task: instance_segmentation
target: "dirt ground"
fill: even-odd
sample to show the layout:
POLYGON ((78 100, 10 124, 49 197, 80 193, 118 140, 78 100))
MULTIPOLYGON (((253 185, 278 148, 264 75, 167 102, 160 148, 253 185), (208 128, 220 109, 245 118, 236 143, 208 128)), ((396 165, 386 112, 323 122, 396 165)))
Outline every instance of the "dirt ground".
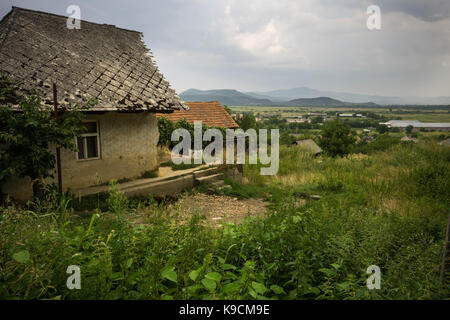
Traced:
POLYGON ((263 217, 267 209, 268 202, 257 199, 246 199, 240 200, 236 198, 227 196, 199 193, 194 195, 185 195, 175 203, 170 206, 169 210, 177 211, 178 214, 181 220, 189 220, 192 215, 196 213, 205 216, 206 220, 205 223, 214 226, 229 222, 234 223, 239 223, 248 217, 263 217))

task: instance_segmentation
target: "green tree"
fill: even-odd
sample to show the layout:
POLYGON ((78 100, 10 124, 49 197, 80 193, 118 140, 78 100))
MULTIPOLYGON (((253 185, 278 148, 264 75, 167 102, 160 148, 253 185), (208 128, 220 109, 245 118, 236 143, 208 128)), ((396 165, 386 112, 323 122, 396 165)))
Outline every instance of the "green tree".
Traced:
POLYGON ((321 133, 322 137, 319 143, 326 153, 333 157, 338 156, 342 156, 348 154, 351 150, 355 141, 355 137, 351 134, 351 130, 349 126, 345 125, 339 120, 335 120, 326 123, 323 128, 321 133))
MULTIPOLYGON (((82 124, 84 116, 80 111, 88 106, 81 107, 77 105, 64 112, 57 121, 54 115, 54 110, 52 106, 41 105, 41 99, 36 91, 25 92, 21 90, 7 78, 3 76, 0 79, 0 143, 1 147, 0 152, 0 185, 13 175, 17 177, 30 177, 33 182, 33 195, 39 195, 42 187, 42 179, 52 176, 51 171, 55 166, 56 158, 52 148, 58 147, 76 151, 76 147, 74 137, 80 134, 84 128, 82 124), (12 103, 18 107, 15 111, 8 105, 12 103)), ((96 101, 90 101, 87 105, 94 105, 96 101)))
POLYGON ((292 136, 287 132, 282 132, 284 133, 281 133, 279 141, 281 145, 285 145, 289 146, 293 144, 295 142, 295 138, 292 136))
POLYGON ((241 129, 246 130, 251 129, 249 128, 256 129, 257 127, 257 125, 256 120, 252 113, 244 113, 243 117, 237 121, 241 129))
POLYGON ((380 134, 384 134, 385 133, 388 131, 388 127, 384 124, 377 124, 376 127, 376 131, 380 133, 380 134))
POLYGON ((318 116, 314 117, 312 117, 311 120, 311 124, 314 124, 323 123, 323 118, 318 116))
POLYGON ((414 126, 410 125, 406 127, 406 132, 408 135, 412 133, 413 129, 413 127, 414 126))
POLYGON ((163 146, 170 146, 171 142, 171 136, 174 129, 175 123, 165 117, 158 117, 158 121, 159 137, 158 145, 163 146))

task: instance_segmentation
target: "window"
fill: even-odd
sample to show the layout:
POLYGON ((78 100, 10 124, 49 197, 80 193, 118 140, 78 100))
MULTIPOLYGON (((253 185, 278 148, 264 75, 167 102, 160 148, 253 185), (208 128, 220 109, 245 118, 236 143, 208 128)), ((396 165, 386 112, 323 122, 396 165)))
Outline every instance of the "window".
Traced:
POLYGON ((98 121, 90 121, 88 122, 84 122, 83 125, 85 126, 86 130, 78 137, 76 139, 78 150, 77 156, 78 160, 91 159, 97 159, 100 157, 98 121))

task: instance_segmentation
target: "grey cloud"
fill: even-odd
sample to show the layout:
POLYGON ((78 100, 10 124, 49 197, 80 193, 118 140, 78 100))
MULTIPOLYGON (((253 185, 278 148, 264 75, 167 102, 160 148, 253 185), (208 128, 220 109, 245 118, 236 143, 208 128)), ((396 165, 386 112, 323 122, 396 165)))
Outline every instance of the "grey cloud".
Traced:
MULTIPOLYGON (((391 95, 402 95, 411 93, 425 95, 448 95, 450 80, 450 1, 389 0, 303 0, 280 0, 276 1, 248 0, 164 0, 138 1, 100 0, 96 1, 78 0, 82 10, 82 19, 142 31, 147 45, 153 52, 158 65, 177 91, 193 87, 201 89, 224 88, 234 88, 244 90, 260 90, 304 86, 316 87, 317 89, 391 95), (382 31, 368 31, 365 25, 367 16, 366 9, 369 4, 380 5, 382 13, 382 31)), ((0 15, 6 14, 12 5, 63 14, 72 0, 4 1, 0 4, 0 15)))

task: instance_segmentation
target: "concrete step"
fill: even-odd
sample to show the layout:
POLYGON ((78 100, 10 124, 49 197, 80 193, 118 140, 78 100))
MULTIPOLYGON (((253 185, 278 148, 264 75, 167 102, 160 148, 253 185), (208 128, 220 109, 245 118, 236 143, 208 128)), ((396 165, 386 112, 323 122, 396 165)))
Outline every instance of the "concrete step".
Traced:
POLYGON ((224 174, 222 173, 216 173, 216 174, 204 176, 203 177, 195 178, 196 185, 197 184, 208 183, 212 183, 223 179, 224 174))
POLYGON ((212 182, 210 186, 216 188, 221 188, 225 186, 225 182, 222 180, 218 180, 214 182, 212 182))
POLYGON ((223 180, 218 180, 209 184, 208 185, 208 190, 205 192, 208 194, 215 194, 217 190, 222 190, 226 187, 230 187, 227 185, 226 186, 223 180))
POLYGON ((207 169, 196 171, 194 172, 194 176, 196 179, 199 178, 212 175, 218 173, 218 167, 212 167, 207 169))
POLYGON ((192 174, 184 176, 175 178, 176 179, 161 181, 154 183, 141 184, 133 187, 122 190, 125 195, 129 196, 146 195, 150 194, 159 196, 160 195, 173 195, 182 191, 189 188, 193 187, 195 182, 192 174))
MULTIPOLYGON (((176 179, 183 176, 188 174, 193 173, 195 174, 195 170, 198 170, 198 168, 193 168, 189 169, 176 171, 174 171, 171 175, 153 178, 143 179, 138 179, 122 184, 119 185, 119 189, 124 192, 130 189, 133 189, 140 186, 146 187, 150 184, 156 184, 167 180, 176 179)), ((210 169, 205 169, 207 170, 203 170, 201 171, 206 171, 210 169)), ((211 168, 214 169, 216 168, 211 168)))

